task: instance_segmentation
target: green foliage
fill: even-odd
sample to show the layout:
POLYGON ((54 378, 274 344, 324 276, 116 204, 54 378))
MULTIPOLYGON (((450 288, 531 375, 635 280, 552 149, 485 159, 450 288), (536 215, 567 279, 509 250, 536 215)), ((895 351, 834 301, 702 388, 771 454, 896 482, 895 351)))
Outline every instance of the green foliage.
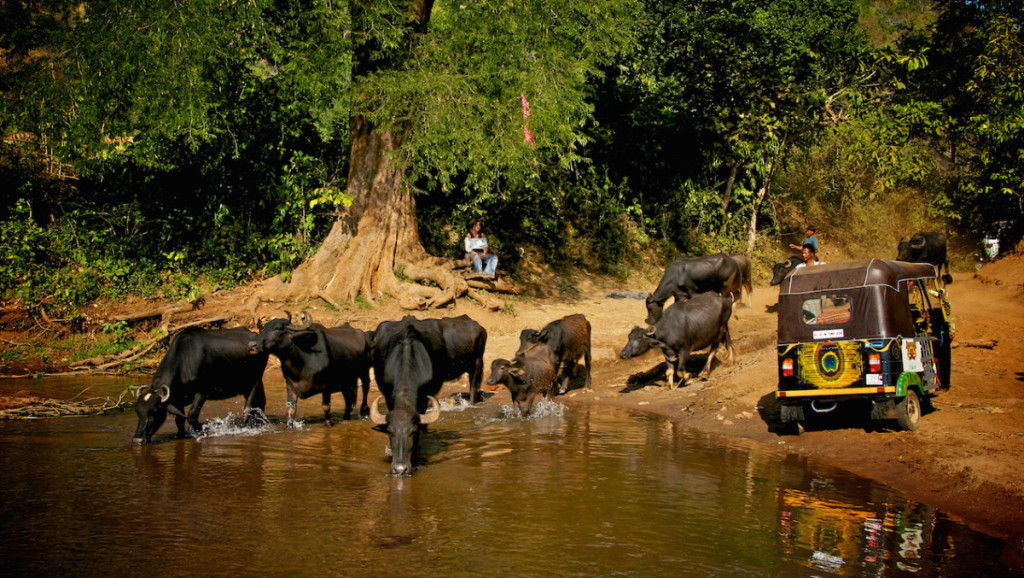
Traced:
POLYGON ((0 130, 31 133, 23 143, 0 145, 0 180, 9 192, 0 202, 0 297, 67 317, 90 300, 136 292, 192 301, 217 288, 289 271, 308 257, 352 200, 347 193, 349 118, 357 114, 400 135, 399 161, 416 189, 421 238, 429 252, 458 258, 467 223, 481 218, 505 271, 538 254, 560 270, 583 266, 621 276, 647 248, 670 256, 745 249, 752 216, 766 236, 798 218, 848 218, 867 227, 872 207, 914 201, 903 222, 961 222, 980 231, 994 220, 1015 219, 1024 228, 1024 92, 1020 2, 817 0, 547 0, 415 3, 377 1, 340 4, 318 0, 165 3, 88 2, 5 3, 0 6, 0 130), (433 7, 429 27, 417 29, 417 9, 433 7), (772 192, 763 203, 757 194, 771 178, 772 192))
POLYGON ((0 39, 12 54, 36 53, 0 74, 0 84, 19 87, 4 94, 5 131, 28 130, 41 135, 49 150, 74 163, 77 180, 57 187, 47 168, 54 159, 35 153, 34 144, 0 150, 0 175, 18 191, 0 207, 5 236, 19 239, 0 280, 5 297, 21 297, 28 307, 48 303, 60 309, 74 308, 91 299, 135 291, 186 300, 201 290, 200 285, 221 286, 288 270, 309 255, 347 200, 342 179, 347 133, 350 62, 347 11, 324 1, 304 2, 194 2, 190 4, 91 2, 64 13, 14 14, 15 32, 0 39), (18 202, 47 217, 28 221, 18 212, 18 202), (22 35, 24 25, 38 34, 22 35))
MULTIPOLYGON (((1011 215, 1024 216, 1024 166, 1020 163, 1024 156, 1024 34, 1022 30, 1021 11, 1013 16, 998 14, 986 23, 985 31, 986 43, 975 61, 973 75, 965 89, 974 102, 974 113, 965 122, 965 131, 973 140, 964 193, 967 198, 986 198, 986 211, 972 215, 976 227, 1011 215)), ((1024 223, 1018 223, 1018 228, 1024 227, 1024 223)))
POLYGON ((583 162, 582 150, 589 140, 584 130, 592 113, 589 82, 601 74, 601 67, 630 46, 638 6, 630 0, 533 0, 510 3, 502 0, 435 5, 429 29, 415 49, 415 57, 372 72, 360 80, 358 109, 379 125, 404 127, 403 151, 413 178, 427 178, 427 187, 448 190, 458 187, 471 192, 480 204, 511 198, 513 191, 529 192, 546 171, 571 169, 583 162), (536 137, 533 143, 526 140, 526 128, 536 137), (529 119, 523 119, 528 106, 529 119))
POLYGON ((108 334, 112 337, 115 344, 122 349, 131 348, 134 344, 134 339, 131 337, 129 325, 124 320, 115 322, 103 323, 101 330, 104 334, 108 334))

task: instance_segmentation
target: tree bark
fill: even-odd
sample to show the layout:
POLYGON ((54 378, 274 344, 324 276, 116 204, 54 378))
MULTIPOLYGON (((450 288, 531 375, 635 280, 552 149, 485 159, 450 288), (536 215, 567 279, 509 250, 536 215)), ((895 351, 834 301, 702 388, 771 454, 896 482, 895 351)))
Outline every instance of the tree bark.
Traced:
MULTIPOLYGON (((279 277, 269 280, 262 289, 260 297, 267 300, 282 299, 320 298, 334 305, 352 301, 359 295, 372 302, 386 294, 396 297, 403 308, 419 309, 446 305, 469 290, 466 280, 453 273, 453 262, 430 256, 423 248, 418 235, 414 200, 401 157, 401 140, 406 127, 379 128, 363 116, 355 115, 350 122, 351 146, 348 191, 354 202, 336 221, 316 254, 296 268, 287 282, 279 277), (400 281, 399 275, 412 282, 400 281)), ((412 18, 406 23, 410 47, 414 45, 413 37, 425 33, 431 15, 433 0, 420 0, 410 3, 408 8, 412 18)), ((353 70, 353 78, 393 63, 374 60, 371 47, 364 45, 357 53, 353 70)))
POLYGON ((732 168, 724 192, 722 206, 722 212, 727 213, 729 205, 740 166, 740 161, 734 160, 732 168))
POLYGON ((455 275, 450 261, 430 256, 423 248, 418 235, 414 201, 399 154, 401 140, 400 129, 377 130, 366 118, 357 117, 352 120, 351 161, 348 189, 353 198, 353 204, 335 223, 317 253, 294 270, 290 283, 275 277, 264 286, 262 298, 269 299, 321 298, 334 305, 352 301, 359 295, 372 302, 386 294, 397 298, 404 309, 419 309, 444 306, 467 292, 468 286, 460 276, 455 275), (413 283, 399 281, 396 271, 413 283), (428 282, 434 286, 421 285, 417 282, 428 282))

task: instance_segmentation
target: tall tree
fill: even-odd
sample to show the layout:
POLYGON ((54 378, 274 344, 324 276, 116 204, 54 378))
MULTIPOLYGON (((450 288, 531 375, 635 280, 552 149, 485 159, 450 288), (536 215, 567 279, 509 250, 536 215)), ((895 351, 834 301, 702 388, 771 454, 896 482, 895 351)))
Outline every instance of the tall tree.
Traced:
POLYGON ((637 94, 630 118, 640 127, 637 134, 658 134, 661 138, 640 142, 641 155, 621 154, 623 158, 637 160, 629 170, 632 183, 643 183, 658 178, 648 198, 665 199, 662 191, 714 189, 720 193, 717 206, 749 216, 749 233, 755 233, 760 205, 769 193, 772 174, 793 142, 812 136, 842 116, 842 102, 851 85, 859 81, 855 68, 862 41, 858 34, 856 3, 852 0, 775 0, 769 1, 681 0, 669 1, 651 0, 645 4, 651 15, 644 30, 643 55, 635 61, 628 79, 637 94), (739 198, 733 192, 739 184, 752 193, 739 198), (669 141, 679 146, 664 146, 669 141))
POLYGON ((331 303, 353 300, 359 294, 371 300, 384 293, 396 296, 406 308, 438 307, 469 290, 447 261, 425 252, 417 233, 413 183, 416 178, 428 178, 448 188, 458 181, 468 192, 480 194, 513 189, 528 193, 530 179, 537 178, 545 165, 570 166, 581 161, 580 148, 585 139, 583 127, 592 112, 587 83, 611 57, 630 43, 631 2, 578 0, 509 2, 437 3, 429 0, 354 3, 352 15, 356 45, 353 69, 354 94, 348 191, 354 200, 347 213, 336 222, 317 254, 294 271, 290 282, 276 280, 265 287, 268 296, 300 297, 319 296, 331 303), (427 282, 433 286, 401 282, 396 272, 407 280, 427 282))
MULTIPOLYGON (((69 159, 101 158, 115 148, 105 136, 128 142, 135 161, 168 170, 183 162, 253 164, 249 169, 267 179, 280 179, 246 151, 253 146, 269 151, 298 148, 302 138, 349 145, 348 193, 352 203, 337 219, 318 253, 286 278, 273 279, 263 288, 268 296, 295 297, 320 296, 333 303, 390 293, 410 307, 440 306, 466 290, 465 283, 423 249, 417 234, 413 182, 430 182, 465 194, 507 198, 515 191, 530 195, 530 185, 553 166, 563 171, 583 161, 584 126, 592 114, 588 82, 631 41, 635 12, 634 0, 489 0, 467 3, 420 0, 336 2, 317 0, 228 2, 205 0, 183 3, 55 0, 51 3, 4 3, 18 17, 2 49, 18 51, 34 79, 16 99, 17 125, 5 126, 5 132, 27 128, 49 140, 69 159), (399 278, 431 282, 434 287, 399 282, 399 278), (242 138, 258 132, 258 141, 242 138), (257 105, 264 114, 250 115, 257 105)), ((218 193, 225 198, 250 193, 239 187, 218 193)))

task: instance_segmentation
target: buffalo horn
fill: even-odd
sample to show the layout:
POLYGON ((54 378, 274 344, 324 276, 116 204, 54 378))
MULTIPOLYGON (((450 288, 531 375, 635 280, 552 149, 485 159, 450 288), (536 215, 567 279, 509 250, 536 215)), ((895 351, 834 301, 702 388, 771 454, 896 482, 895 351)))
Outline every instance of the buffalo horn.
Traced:
POLYGON ((312 325, 313 321, 311 316, 305 310, 301 314, 301 321, 297 328, 302 329, 307 329, 312 325))
POLYGON ((386 418, 379 408, 379 403, 383 398, 382 396, 378 396, 370 406, 370 418, 373 423, 377 425, 381 425, 386 423, 386 418))
POLYGON ((432 396, 428 396, 428 400, 432 408, 424 414, 420 414, 420 425, 428 425, 435 422, 439 419, 441 410, 439 402, 432 396))
POLYGON ((161 402, 166 403, 170 396, 171 392, 168 386, 164 385, 165 386, 161 386, 160 393, 161 402))
POLYGON ((926 239, 922 236, 916 236, 911 238, 910 242, 910 246, 915 249, 921 249, 925 247, 926 239))
POLYGON ((144 390, 150 389, 150 386, 146 385, 142 385, 136 390, 135 394, 135 398, 138 399, 142 397, 144 390))
POLYGON ((290 311, 286 310, 284 310, 284 312, 287 316, 287 319, 290 324, 292 321, 292 315, 290 311))

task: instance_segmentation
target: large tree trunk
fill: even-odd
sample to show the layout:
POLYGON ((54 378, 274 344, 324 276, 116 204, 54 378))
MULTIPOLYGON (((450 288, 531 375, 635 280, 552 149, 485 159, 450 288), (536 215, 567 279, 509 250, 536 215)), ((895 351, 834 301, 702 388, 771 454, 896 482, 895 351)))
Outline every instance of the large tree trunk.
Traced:
POLYGON ((354 202, 336 222, 316 254, 293 271, 290 283, 275 277, 264 286, 263 296, 269 299, 319 297, 334 305, 353 301, 359 294, 371 302, 386 294, 396 297, 404 309, 419 309, 444 306, 468 291, 468 285, 462 277, 454 273, 451 261, 430 256, 423 248, 418 233, 413 196, 397 153, 401 137, 397 130, 375 131, 373 125, 360 116, 352 120, 351 161, 348 190, 354 202), (397 272, 413 283, 400 281, 397 272), (433 286, 419 285, 421 281, 430 282, 433 286))
MULTIPOLYGON (((353 198, 353 203, 335 223, 317 253, 293 271, 290 282, 275 277, 264 285, 261 296, 266 299, 297 299, 318 297, 334 305, 353 301, 359 294, 371 302, 386 294, 396 297, 403 308, 416 309, 442 306, 467 293, 494 310, 499 305, 471 290, 465 279, 454 273, 454 263, 428 255, 419 240, 413 195, 407 181, 400 153, 402 127, 381 130, 364 117, 356 115, 350 122, 351 146, 348 192, 353 198), (399 279, 395 272, 399 272, 406 282, 399 279)), ((409 47, 416 45, 412 37, 426 32, 434 0, 416 0, 409 3, 408 10, 412 17, 403 23, 410 38, 409 47)), ((373 44, 364 44, 357 47, 352 77, 356 78, 394 62, 375 60, 373 44)), ((362 7, 357 5, 353 17, 357 21, 362 19, 357 14, 362 7)))

